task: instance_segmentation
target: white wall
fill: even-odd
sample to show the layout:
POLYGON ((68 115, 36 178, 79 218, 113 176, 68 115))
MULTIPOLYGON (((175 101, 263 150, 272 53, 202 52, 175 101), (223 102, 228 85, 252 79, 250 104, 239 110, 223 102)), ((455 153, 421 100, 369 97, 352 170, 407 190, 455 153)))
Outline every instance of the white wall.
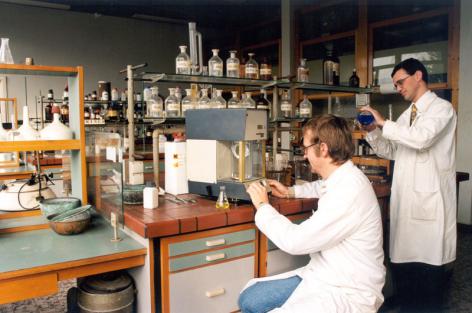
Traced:
MULTIPOLYGON (((457 144, 457 170, 472 173, 472 146, 470 137, 470 133, 472 129, 472 89, 470 85, 472 81, 472 1, 468 1, 462 0, 460 14, 460 61, 459 94, 457 144)), ((461 183, 459 195, 459 222, 467 224, 472 224, 472 206, 471 202, 472 196, 472 181, 461 183)))
MULTIPOLYGON (((71 66, 84 65, 85 79, 85 93, 98 89, 98 80, 112 81, 112 85, 121 88, 125 87, 124 76, 119 74, 120 70, 125 68, 127 64, 137 64, 148 62, 148 71, 174 72, 174 58, 178 53, 178 45, 188 44, 188 26, 184 24, 168 24, 105 16, 95 16, 91 14, 22 6, 0 3, 0 37, 10 37, 10 45, 15 63, 23 63, 26 57, 34 57, 35 64, 48 65, 71 66)), ((39 95, 40 90, 44 96, 50 88, 54 89, 55 97, 60 98, 66 82, 64 78, 27 77, 27 92, 28 104, 35 113, 34 97, 39 95)), ((17 97, 20 105, 24 105, 26 96, 24 76, 8 76, 8 96, 17 97)))

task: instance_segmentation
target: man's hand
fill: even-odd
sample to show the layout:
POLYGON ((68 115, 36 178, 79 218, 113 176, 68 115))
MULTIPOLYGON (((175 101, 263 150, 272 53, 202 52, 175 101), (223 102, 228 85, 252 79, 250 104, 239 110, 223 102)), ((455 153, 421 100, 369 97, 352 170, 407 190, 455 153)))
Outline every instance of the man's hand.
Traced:
MULTIPOLYGON (((360 108, 360 111, 365 111, 370 112, 373 116, 375 120, 375 124, 381 127, 383 127, 385 123, 385 119, 383 117, 379 112, 368 105, 367 105, 360 108)), ((369 128, 364 128, 365 130, 370 131, 376 128, 371 124, 369 128)))
POLYGON ((247 191, 251 198, 251 200, 256 209, 258 209, 261 205, 269 203, 267 192, 265 187, 260 184, 262 183, 258 182, 254 182, 248 187, 247 191))
POLYGON ((275 180, 267 180, 267 182, 271 188, 272 192, 272 195, 281 198, 287 198, 288 196, 288 188, 279 182, 275 180))

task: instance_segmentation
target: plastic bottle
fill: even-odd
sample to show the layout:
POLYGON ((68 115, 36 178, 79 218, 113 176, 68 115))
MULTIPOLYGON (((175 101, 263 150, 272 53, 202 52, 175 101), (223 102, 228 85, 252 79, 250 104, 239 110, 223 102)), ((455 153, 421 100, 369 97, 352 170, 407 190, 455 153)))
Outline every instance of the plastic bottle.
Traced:
POLYGON ((158 207, 159 202, 158 200, 159 192, 154 182, 148 182, 147 181, 146 186, 143 190, 143 207, 146 209, 154 209, 158 207))

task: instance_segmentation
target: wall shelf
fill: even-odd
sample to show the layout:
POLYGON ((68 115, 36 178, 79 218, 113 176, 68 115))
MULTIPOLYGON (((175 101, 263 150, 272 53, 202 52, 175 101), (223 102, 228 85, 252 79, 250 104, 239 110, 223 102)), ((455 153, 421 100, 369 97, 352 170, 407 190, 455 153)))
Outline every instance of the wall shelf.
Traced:
POLYGON ((36 140, 34 141, 0 141, 0 152, 9 152, 16 151, 14 152, 31 151, 41 151, 64 150, 81 150, 81 140, 36 140))
POLYGON ((3 74, 29 75, 52 76, 65 76, 63 77, 77 76, 79 72, 79 69, 75 67, 46 66, 38 65, 32 65, 10 64, 0 64, 0 73, 3 74))

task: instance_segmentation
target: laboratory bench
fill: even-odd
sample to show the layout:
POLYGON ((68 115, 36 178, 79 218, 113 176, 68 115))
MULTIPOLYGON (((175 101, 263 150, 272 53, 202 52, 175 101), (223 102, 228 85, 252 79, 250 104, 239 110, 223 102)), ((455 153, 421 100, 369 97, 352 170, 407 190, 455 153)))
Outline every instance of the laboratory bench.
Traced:
POLYGON ((113 228, 99 215, 94 215, 91 223, 83 233, 70 236, 64 236, 57 234, 49 227, 48 222, 37 209, 33 211, 0 213, 0 305, 21 300, 53 294, 58 292, 58 281, 81 277, 118 270, 143 266, 147 252, 146 248, 120 230, 118 235, 122 240, 118 242, 112 242, 113 234, 113 228))

